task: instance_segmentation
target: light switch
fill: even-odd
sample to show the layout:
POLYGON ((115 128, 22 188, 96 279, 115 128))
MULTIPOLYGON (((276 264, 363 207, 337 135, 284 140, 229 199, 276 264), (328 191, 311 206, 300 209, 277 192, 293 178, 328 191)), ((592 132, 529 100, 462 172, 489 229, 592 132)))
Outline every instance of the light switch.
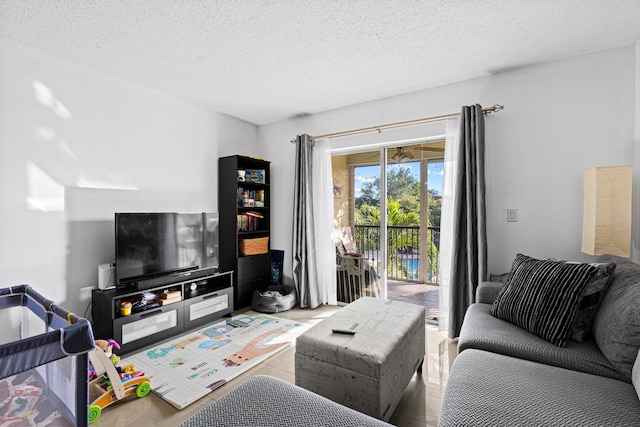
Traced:
POLYGON ((517 222, 518 220, 518 213, 517 209, 513 208, 508 208, 507 211, 507 221, 510 222, 517 222))

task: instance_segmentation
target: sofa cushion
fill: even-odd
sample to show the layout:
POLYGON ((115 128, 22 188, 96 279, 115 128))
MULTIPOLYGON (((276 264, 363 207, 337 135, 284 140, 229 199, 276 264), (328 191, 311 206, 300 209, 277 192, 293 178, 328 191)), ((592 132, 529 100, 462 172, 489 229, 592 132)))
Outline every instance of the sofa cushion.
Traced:
POLYGON ((492 304, 494 303, 502 288, 504 286, 504 282, 486 281, 482 281, 476 289, 476 298, 475 302, 479 303, 492 304))
POLYGON ((570 340, 565 348, 558 347, 533 334, 515 325, 490 315, 491 304, 472 304, 466 312, 458 343, 458 350, 461 354, 469 349, 479 349, 569 369, 631 382, 631 380, 622 375, 604 356, 598 348, 593 337, 588 337, 583 343, 570 340))
POLYGON ((492 315, 517 325, 557 346, 565 346, 574 323, 580 299, 587 285, 598 272, 597 268, 589 264, 569 263, 558 261, 540 260, 519 253, 513 263, 510 275, 492 307, 492 315))
POLYGON ((460 354, 453 363, 444 395, 439 423, 439 427, 460 426, 630 426, 637 425, 640 418, 640 403, 631 384, 611 379, 477 350, 467 350, 460 354))
POLYGON ((336 426, 340 425, 351 426, 392 426, 387 423, 343 406, 302 388, 270 376, 255 375, 206 406, 194 415, 183 422, 179 427, 191 427, 214 426, 236 427, 259 426, 263 427, 300 426, 336 426))
POLYGON ((640 400, 640 352, 639 352, 636 358, 632 371, 632 382, 638 395, 638 396, 640 400))
POLYGON ((628 259, 612 255, 601 255, 596 261, 607 263, 613 262, 617 265, 611 282, 593 323, 593 333, 596 341, 604 355, 623 375, 630 379, 633 365, 636 359, 640 346, 640 265, 632 262, 628 259))

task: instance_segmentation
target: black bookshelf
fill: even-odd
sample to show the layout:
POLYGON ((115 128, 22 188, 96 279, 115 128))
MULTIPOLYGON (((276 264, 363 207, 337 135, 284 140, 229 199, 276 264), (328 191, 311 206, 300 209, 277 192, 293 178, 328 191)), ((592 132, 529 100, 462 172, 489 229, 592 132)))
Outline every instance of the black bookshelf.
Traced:
POLYGON ((271 276, 270 233, 270 202, 271 198, 270 177, 270 161, 244 156, 235 155, 219 158, 218 201, 218 209, 220 216, 220 269, 226 271, 234 271, 234 309, 250 306, 254 290, 263 291, 270 285, 271 276), (244 180, 239 180, 238 171, 245 171, 244 180))

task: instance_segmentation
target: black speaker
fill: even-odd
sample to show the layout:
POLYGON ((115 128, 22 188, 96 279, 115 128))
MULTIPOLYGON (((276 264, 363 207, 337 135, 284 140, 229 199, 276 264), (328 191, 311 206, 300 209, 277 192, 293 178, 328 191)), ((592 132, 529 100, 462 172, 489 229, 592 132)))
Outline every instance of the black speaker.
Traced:
POLYGON ((169 285, 200 278, 214 274, 218 272, 218 267, 210 267, 174 273, 169 275, 146 279, 136 282, 136 289, 140 291, 163 286, 165 285, 169 285))

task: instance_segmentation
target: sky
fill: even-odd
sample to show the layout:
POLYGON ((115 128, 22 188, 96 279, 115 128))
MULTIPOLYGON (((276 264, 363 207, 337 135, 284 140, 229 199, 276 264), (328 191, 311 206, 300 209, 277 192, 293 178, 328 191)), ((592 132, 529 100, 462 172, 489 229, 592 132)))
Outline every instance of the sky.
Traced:
MULTIPOLYGON (((355 167, 355 197, 359 196, 363 184, 372 181, 379 176, 380 170, 380 166, 377 165, 373 166, 355 167)), ((428 189, 435 189, 440 194, 442 194, 443 162, 433 162, 428 164, 428 189)), ((406 162, 408 163, 396 164, 391 164, 387 167, 392 167, 409 168, 413 176, 415 176, 419 181, 420 171, 420 162, 406 162)))

